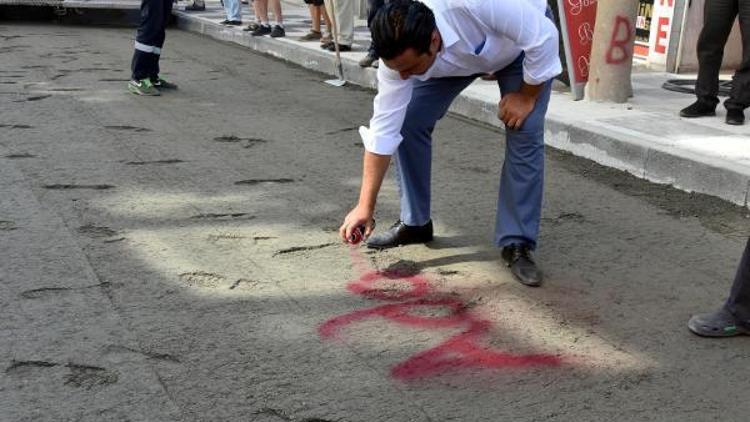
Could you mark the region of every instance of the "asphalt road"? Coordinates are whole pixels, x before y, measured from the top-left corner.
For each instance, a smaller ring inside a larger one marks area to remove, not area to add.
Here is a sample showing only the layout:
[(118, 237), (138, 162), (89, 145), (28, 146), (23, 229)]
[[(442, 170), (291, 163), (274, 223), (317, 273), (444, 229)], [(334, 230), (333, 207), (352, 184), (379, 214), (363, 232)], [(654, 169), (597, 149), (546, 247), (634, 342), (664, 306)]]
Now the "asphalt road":
[[(133, 29), (0, 21), (0, 398), (0, 420), (5, 421), (595, 421), (745, 421), (750, 410), (747, 398), (750, 338), (710, 340), (693, 337), (685, 327), (691, 313), (715, 309), (725, 297), (750, 226), (747, 211), (714, 199), (647, 183), (552, 150), (547, 153), (546, 191), (539, 259), (547, 278), (543, 288), (529, 289), (512, 280), (491, 243), (503, 145), (501, 133), (448, 116), (435, 129), (434, 209), (437, 237), (433, 243), (377, 253), (340, 244), (334, 231), (357, 196), (362, 148), (355, 129), (369, 119), (373, 92), (323, 85), (323, 76), (238, 48), (170, 29), (161, 67), (181, 88), (158, 98), (139, 98), (126, 93)], [(396, 190), (390, 178), (381, 195), (377, 217), (382, 229), (398, 217)]]

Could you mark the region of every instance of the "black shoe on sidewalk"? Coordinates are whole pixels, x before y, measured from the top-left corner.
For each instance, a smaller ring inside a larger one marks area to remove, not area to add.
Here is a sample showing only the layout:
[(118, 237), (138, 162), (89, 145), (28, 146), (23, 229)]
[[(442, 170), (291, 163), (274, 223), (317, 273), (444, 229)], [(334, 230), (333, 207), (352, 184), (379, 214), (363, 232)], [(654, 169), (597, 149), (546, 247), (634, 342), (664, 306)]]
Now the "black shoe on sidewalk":
[(697, 335), (705, 337), (730, 337), (744, 334), (746, 335), (750, 334), (750, 328), (746, 328), (739, 325), (737, 319), (726, 309), (723, 308), (715, 312), (704, 314), (695, 315), (691, 317), (688, 323), (688, 327), (690, 331)]
[(371, 67), (374, 63), (378, 61), (378, 58), (374, 52), (370, 51), (368, 51), (367, 55), (358, 62), (359, 66), (364, 68)]
[(205, 5), (198, 5), (194, 3), (185, 7), (185, 11), (204, 11), (205, 9)]
[(277, 25), (275, 25), (270, 33), (270, 37), (275, 38), (284, 37), (285, 35), (285, 30), (283, 26)]
[(730, 125), (743, 125), (745, 122), (745, 117), (743, 109), (728, 109), (726, 117), (726, 123)]
[(711, 116), (715, 116), (716, 114), (715, 110), (717, 106), (713, 106), (702, 101), (698, 100), (689, 106), (685, 108), (680, 111), (680, 116), (687, 118), (693, 118)]
[(503, 248), (501, 255), (504, 262), (510, 269), (514, 277), (521, 283), (527, 286), (534, 287), (538, 287), (543, 283), (542, 274), (533, 259), (529, 245), (523, 244), (513, 244)]
[(428, 223), (422, 226), (409, 226), (398, 220), (393, 226), (386, 231), (371, 237), (367, 240), (366, 244), (368, 248), (377, 249), (383, 249), (395, 247), (403, 245), (418, 243), (425, 243), (433, 240), (433, 229), (431, 219)]
[(270, 25), (260, 25), (258, 28), (251, 32), (252, 37), (253, 36), (262, 36), (270, 34), (272, 31), (272, 29)]

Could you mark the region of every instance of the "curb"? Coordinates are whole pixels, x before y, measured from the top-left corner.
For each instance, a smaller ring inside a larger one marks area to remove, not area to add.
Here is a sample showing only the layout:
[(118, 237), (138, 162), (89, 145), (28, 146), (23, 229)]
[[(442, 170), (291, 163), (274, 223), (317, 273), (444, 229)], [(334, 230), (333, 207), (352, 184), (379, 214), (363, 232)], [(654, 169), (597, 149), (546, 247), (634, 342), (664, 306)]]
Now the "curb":
[[(565, 104), (571, 101), (569, 97), (555, 99), (554, 94), (546, 120), (545, 139), (546, 145), (595, 162), (601, 165), (628, 172), (638, 177), (660, 184), (668, 184), (685, 191), (702, 193), (718, 197), (749, 209), (750, 185), (750, 166), (742, 166), (733, 162), (700, 155), (686, 149), (670, 148), (664, 146), (663, 140), (639, 131), (630, 131), (626, 128), (610, 126), (593, 120), (573, 119), (566, 115)], [(328, 52), (305, 47), (300, 43), (287, 39), (273, 39), (269, 37), (253, 37), (249, 34), (179, 10), (174, 10), (178, 28), (210, 37), (217, 40), (234, 43), (317, 72), (334, 76), (336, 73), (334, 55)], [(449, 111), (461, 117), (486, 124), (502, 130), (497, 120), (496, 111), (499, 94), (495, 88), (493, 95), (470, 88), (457, 97)], [(372, 68), (360, 68), (355, 59), (344, 55), (342, 59), (344, 74), (349, 83), (376, 90), (376, 70)], [(556, 112), (556, 102), (562, 112)]]

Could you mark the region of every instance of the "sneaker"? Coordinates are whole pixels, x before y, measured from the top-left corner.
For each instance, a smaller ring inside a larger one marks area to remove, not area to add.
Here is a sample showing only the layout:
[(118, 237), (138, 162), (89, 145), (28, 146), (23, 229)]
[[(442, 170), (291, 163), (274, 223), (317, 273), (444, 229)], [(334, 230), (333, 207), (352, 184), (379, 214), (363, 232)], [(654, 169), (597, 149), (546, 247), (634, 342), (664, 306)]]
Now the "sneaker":
[(194, 3), (190, 5), (187, 5), (184, 10), (187, 11), (204, 11), (205, 9), (205, 5), (198, 5)]
[(238, 26), (242, 25), (242, 21), (240, 20), (226, 20), (221, 23), (228, 26)]
[(303, 36), (298, 39), (300, 41), (311, 41), (320, 40), (322, 37), (322, 33), (319, 31), (312, 30)]
[(128, 90), (132, 93), (137, 95), (146, 96), (159, 96), (160, 94), (159, 90), (154, 86), (150, 79), (146, 78), (139, 80), (133, 80), (129, 81), (128, 86)]
[(252, 37), (253, 36), (262, 36), (270, 34), (272, 31), (272, 29), (270, 25), (260, 25), (257, 29), (251, 32)]
[(272, 38), (284, 37), (285, 35), (285, 30), (283, 26), (279, 25), (274, 25), (274, 26), (270, 34)]
[[(334, 52), (336, 51), (336, 46), (334, 42), (330, 42), (330, 43), (322, 45), (321, 46), (322, 49)], [(338, 48), (339, 52), (348, 52), (352, 51), (352, 47), (350, 45), (344, 44), (339, 44)]]
[(155, 77), (150, 80), (154, 87), (158, 89), (171, 89), (173, 90), (178, 88), (178, 85), (174, 83), (168, 81), (164, 79), (160, 76)]
[(254, 31), (257, 29), (261, 26), (260, 23), (256, 22), (252, 22), (245, 28), (243, 28), (243, 31), (250, 32)]
[(378, 61), (378, 57), (371, 51), (370, 50), (364, 58), (363, 58), (358, 62), (359, 66), (364, 68), (368, 67), (373, 66), (374, 63)]
[(680, 111), (680, 116), (686, 118), (694, 118), (708, 116), (716, 116), (715, 110), (716, 106), (712, 106), (700, 100), (698, 100), (689, 106), (685, 108)]
[(726, 309), (723, 308), (715, 312), (704, 314), (695, 315), (691, 317), (688, 323), (688, 327), (690, 331), (697, 335), (705, 337), (729, 337), (744, 334), (750, 334), (750, 329), (739, 325), (737, 319)]

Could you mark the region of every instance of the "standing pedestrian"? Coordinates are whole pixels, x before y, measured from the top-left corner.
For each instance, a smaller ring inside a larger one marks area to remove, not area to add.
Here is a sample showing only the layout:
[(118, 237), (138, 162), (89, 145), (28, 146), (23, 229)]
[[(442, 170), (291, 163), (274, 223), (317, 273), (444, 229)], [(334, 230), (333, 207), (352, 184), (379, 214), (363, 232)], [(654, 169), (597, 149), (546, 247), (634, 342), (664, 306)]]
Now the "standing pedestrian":
[(225, 20), (220, 23), (230, 26), (238, 26), (242, 25), (241, 9), (241, 5), (240, 0), (223, 0), (223, 5), (225, 12), (226, 16)]
[[(366, 56), (358, 62), (359, 66), (364, 67), (378, 67), (378, 63), (379, 58), (375, 49), (374, 43), (371, 40)], [(368, 30), (371, 26), (371, 23), (373, 19), (379, 8), (385, 4), (386, 0), (368, 0), (368, 14), (367, 18)]]
[[(354, 23), (355, 19), (354, 0), (326, 0), (326, 7), (329, 15), (334, 14), (335, 16), (336, 31), (339, 51), (343, 52), (347, 52), (352, 50), (354, 34)], [(321, 44), (321, 48), (333, 52), (337, 49), (333, 40), (332, 40)]]
[(137, 95), (152, 96), (159, 96), (162, 89), (176, 89), (177, 85), (167, 81), (160, 76), (159, 61), (166, 34), (165, 28), (171, 15), (172, 5), (172, 0), (142, 0), (140, 8), (140, 22), (137, 30), (131, 67), (132, 71), (131, 79), (128, 84), (129, 91)]
[(699, 65), (698, 76), (695, 89), (697, 98), (696, 102), (680, 111), (680, 116), (688, 118), (692, 118), (716, 115), (715, 110), (718, 104), (719, 74), (722, 65), (724, 49), (735, 20), (738, 16), (742, 40), (742, 60), (740, 65), (733, 76), (732, 87), (729, 97), (724, 103), (727, 112), (725, 122), (731, 125), (743, 125), (745, 120), (744, 111), (750, 104), (750, 0), (706, 0), (704, 8), (704, 24), (697, 45), (697, 52)]
[[(283, 22), (283, 18), (280, 0), (254, 0), (255, 8), (257, 15), (261, 22), (258, 27), (251, 31), (251, 35), (256, 36), (260, 36), (269, 35), (274, 38), (285, 36), (285, 30)], [(272, 27), (270, 24), (268, 12), (269, 2), (276, 19), (276, 24)]]
[(364, 225), (366, 238), (372, 233), (376, 199), (391, 158), (394, 154), (400, 192), (401, 217), (390, 229), (367, 240), (367, 246), (379, 249), (430, 241), (433, 237), (431, 210), (431, 154), (432, 132), (437, 121), (445, 115), (453, 99), (480, 74), (494, 74), (502, 96), (498, 116), (506, 125), (506, 152), (501, 179), (494, 242), (502, 251), (501, 256), (517, 280), (526, 285), (539, 287), (543, 277), (531, 254), (536, 247), (541, 214), (544, 159), (544, 119), (550, 97), (552, 79), (562, 71), (558, 53), (558, 33), (544, 0), (489, 1), (483, 0), (422, 0), (392, 0), (376, 12), (371, 28), (376, 51), (385, 65), (378, 68), (378, 89), (369, 130), (365, 127), (360, 130), (365, 148), (363, 177), (358, 204), (346, 217), (340, 229), (341, 238), (348, 242), (356, 228)]
[(750, 335), (750, 238), (749, 238), (739, 265), (737, 269), (733, 285), (729, 297), (722, 308), (712, 313), (695, 315), (688, 322), (689, 329), (697, 335), (709, 337), (725, 337), (743, 334)]
[(321, 18), (322, 18), (329, 33), (331, 32), (332, 24), (324, 5), (324, 0), (303, 0), (308, 6), (311, 18), (311, 27), (310, 31), (299, 39), (301, 41), (314, 41), (323, 39), (323, 34), (321, 28)]

